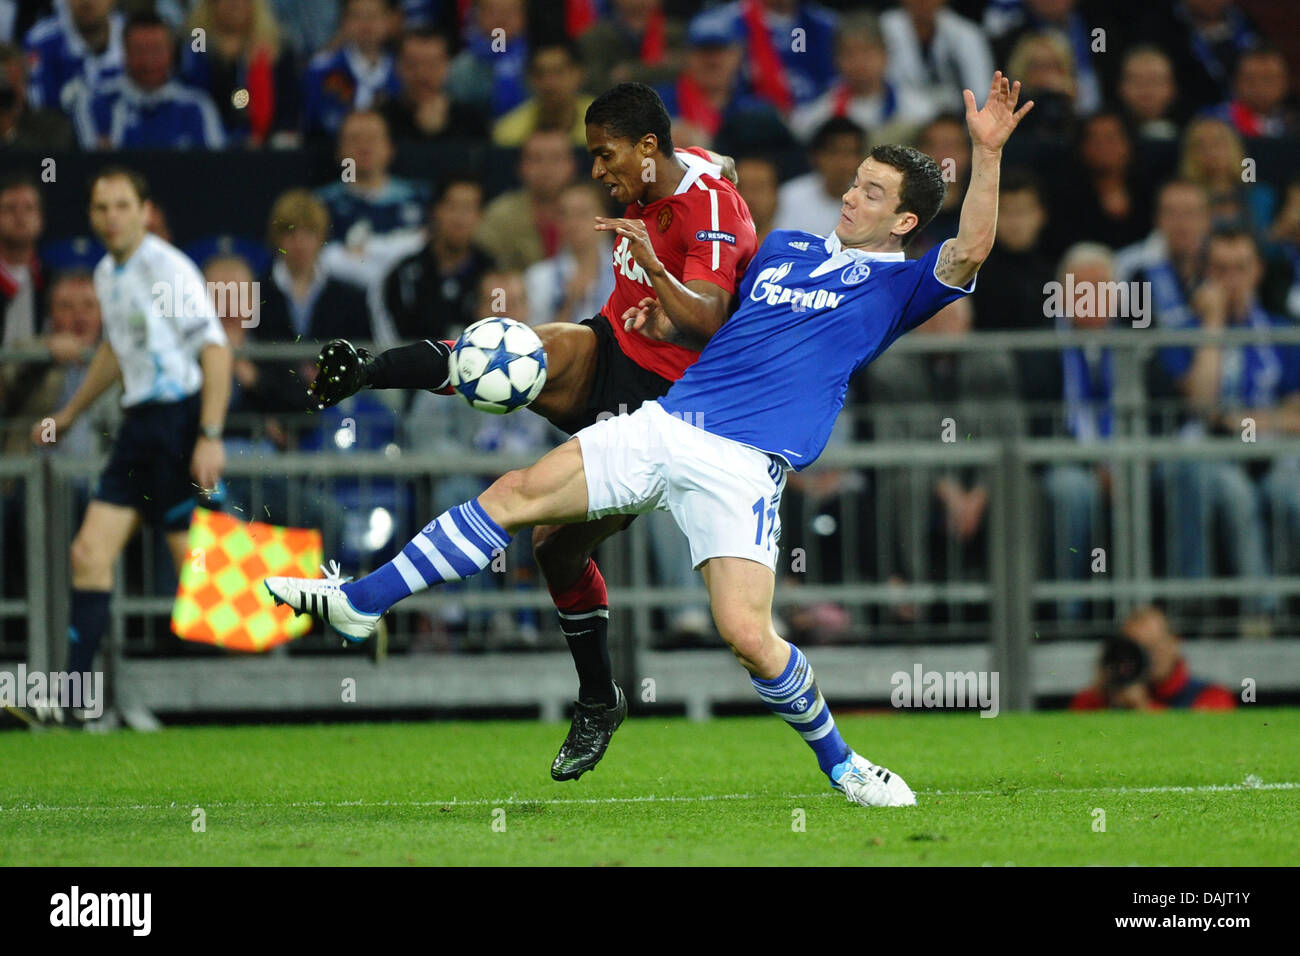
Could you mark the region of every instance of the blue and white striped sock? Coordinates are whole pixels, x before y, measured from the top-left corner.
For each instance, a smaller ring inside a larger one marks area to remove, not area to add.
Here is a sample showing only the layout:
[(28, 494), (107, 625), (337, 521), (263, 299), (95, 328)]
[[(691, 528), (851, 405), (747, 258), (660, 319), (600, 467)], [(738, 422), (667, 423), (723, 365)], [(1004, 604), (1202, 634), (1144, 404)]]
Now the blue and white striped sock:
[(436, 584), (464, 579), (485, 569), (491, 562), (496, 551), (507, 547), (511, 536), (486, 513), (475, 498), (445, 512), (429, 524), (393, 559), (363, 578), (343, 585), (342, 589), (357, 610), (367, 613), (382, 613), (405, 597)]
[(832, 768), (847, 758), (851, 752), (839, 733), (829, 708), (817, 687), (812, 669), (802, 652), (792, 644), (790, 659), (781, 675), (771, 680), (752, 676), (752, 683), (767, 707), (787, 722), (809, 745), (816, 755), (821, 770), (829, 776)]

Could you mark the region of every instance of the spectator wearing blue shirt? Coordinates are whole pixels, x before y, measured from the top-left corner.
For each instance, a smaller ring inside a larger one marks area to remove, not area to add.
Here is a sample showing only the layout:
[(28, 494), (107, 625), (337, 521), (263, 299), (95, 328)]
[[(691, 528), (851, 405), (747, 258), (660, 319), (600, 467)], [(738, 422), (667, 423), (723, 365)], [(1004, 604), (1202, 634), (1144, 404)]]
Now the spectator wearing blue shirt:
[(1235, 0), (1176, 0), (1171, 4), (1150, 4), (1132, 5), (1132, 19), (1125, 33), (1158, 45), (1173, 57), (1175, 71), (1184, 100), (1184, 106), (1193, 110), (1215, 105), (1231, 96), (1230, 83), (1239, 56), (1245, 51), (1259, 45), (1261, 37), (1258, 27)]
[(325, 263), (329, 273), (366, 287), (379, 278), (394, 261), (414, 251), (424, 242), (421, 230), (430, 193), (426, 183), (393, 177), (388, 173), (395, 152), (384, 117), (375, 110), (358, 110), (348, 116), (341, 128), (336, 152), (343, 174), (341, 180), (318, 190), (316, 194), (329, 210), (335, 242), (326, 250)]
[(872, 142), (905, 142), (914, 138), (916, 127), (934, 117), (933, 106), (929, 99), (911, 90), (897, 87), (887, 80), (888, 53), (877, 18), (872, 13), (855, 13), (842, 17), (835, 39), (835, 81), (822, 95), (796, 109), (790, 119), (791, 130), (805, 143), (829, 117), (845, 116), (871, 132)]
[(1286, 57), (1278, 49), (1262, 46), (1242, 53), (1237, 64), (1232, 98), (1208, 111), (1209, 114), (1232, 124), (1239, 134), (1248, 139), (1278, 139), (1295, 136), (1300, 130), (1300, 122), (1295, 111), (1288, 104), (1290, 84)]
[(284, 30), (285, 38), (304, 60), (327, 46), (336, 35), (340, 18), (340, 0), (271, 0), (276, 18)]
[(837, 19), (835, 14), (817, 4), (796, 0), (740, 0), (705, 15), (726, 20), (742, 39), (745, 51), (745, 79), (748, 89), (784, 115), (796, 107), (810, 103), (825, 92), (835, 79), (834, 50)]
[(102, 83), (122, 74), (124, 64), (123, 33), (125, 19), (121, 13), (113, 12), (113, 0), (81, 0), (73, 4), (56, 4), (55, 12), (37, 22), (27, 34), (24, 42), (30, 65), (29, 103), (36, 108), (71, 110), (77, 98), (89, 91), (96, 91)]
[(453, 60), (447, 82), (447, 90), (455, 100), (489, 113), (495, 120), (527, 99), (526, 69), (529, 53), (527, 9), (524, 0), (480, 0), (475, 4), (473, 17), (465, 37), (465, 47)]
[(1268, 300), (1294, 318), (1300, 319), (1300, 173), (1294, 173), (1285, 188), (1282, 203), (1269, 234), (1271, 257), (1273, 261), (1272, 278)]
[(683, 70), (674, 82), (661, 86), (657, 90), (673, 122), (672, 131), (674, 142), (680, 145), (709, 147), (725, 121), (743, 114), (773, 114), (772, 107), (762, 99), (744, 92), (740, 73), (744, 54), (741, 33), (734, 23), (710, 11), (695, 18), (688, 27), (687, 46)]
[[(1269, 574), (1263, 508), (1272, 515), (1274, 555), (1280, 571), (1297, 566), (1296, 542), (1300, 540), (1300, 461), (1282, 458), (1264, 473), (1237, 462), (1186, 462), (1176, 468), (1178, 525), (1191, 530), (1176, 556), (1186, 577), (1209, 575), (1208, 532), (1215, 515), (1221, 515), (1227, 530), (1225, 548), (1232, 572), (1256, 577)], [(1197, 419), (1187, 433), (1241, 436), (1249, 426), (1258, 440), (1277, 435), (1300, 435), (1300, 346), (1265, 344), (1225, 347), (1211, 341), (1196, 348), (1161, 349), (1160, 360), (1179, 385)], [(1238, 226), (1224, 226), (1211, 233), (1207, 251), (1206, 280), (1193, 296), (1194, 324), (1211, 333), (1230, 327), (1263, 329), (1294, 326), (1289, 320), (1268, 314), (1259, 304), (1258, 289), (1263, 276), (1263, 260), (1254, 234)], [(1276, 594), (1245, 597), (1246, 612), (1257, 617), (1275, 612), (1279, 604)]]
[(1155, 324), (1162, 328), (1185, 328), (1196, 321), (1189, 303), (1191, 292), (1203, 279), (1205, 245), (1211, 228), (1209, 199), (1205, 188), (1186, 180), (1174, 179), (1162, 185), (1156, 195), (1154, 232), (1140, 242), (1121, 250), (1116, 256), (1119, 281), (1141, 280), (1150, 290), (1151, 307)]
[(126, 73), (101, 85), (96, 91), (80, 96), (74, 116), (78, 139), (84, 149), (151, 148), (155, 149), (224, 148), (225, 140), (219, 115), (208, 94), (185, 87), (172, 78), (174, 51), (172, 36), (164, 22), (152, 13), (133, 15), (124, 30)]
[(324, 50), (310, 60), (304, 83), (302, 124), (304, 133), (308, 138), (333, 137), (338, 134), (344, 120), (354, 109), (367, 109), (385, 96), (395, 96), (401, 91), (393, 57), (386, 46), (398, 32), (399, 22), (393, 0), (344, 0), (340, 31), (342, 46), (335, 50)]
[[(1044, 473), (1050, 543), (1048, 552), (1055, 579), (1085, 580), (1093, 548), (1106, 543), (1102, 523), (1104, 507), (1109, 504), (1111, 481), (1107, 465), (1088, 462), (1051, 464)], [(1115, 363), (1112, 349), (1096, 345), (1060, 349), (1059, 386), (1053, 398), (1063, 402), (1065, 431), (1080, 444), (1104, 443), (1115, 437)], [(1111, 327), (1118, 316), (1112, 314), (1114, 301), (1099, 293), (1115, 281), (1115, 265), (1112, 253), (1105, 245), (1084, 242), (1072, 246), (1062, 258), (1057, 277), (1065, 284), (1071, 275), (1076, 296), (1092, 295), (1091, 307), (1086, 298), (1075, 301), (1071, 317), (1057, 315), (1056, 326), (1062, 330), (1098, 331)], [(1058, 615), (1063, 619), (1078, 620), (1083, 616), (1084, 602), (1078, 598), (1058, 603)]]

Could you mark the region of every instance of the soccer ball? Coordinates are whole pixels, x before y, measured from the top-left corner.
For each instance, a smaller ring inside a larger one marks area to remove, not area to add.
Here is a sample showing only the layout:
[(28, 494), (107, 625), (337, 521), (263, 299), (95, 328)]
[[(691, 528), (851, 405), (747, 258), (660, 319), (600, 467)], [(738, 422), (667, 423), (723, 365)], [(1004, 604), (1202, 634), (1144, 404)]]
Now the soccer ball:
[(452, 348), (449, 365), (449, 382), (475, 409), (496, 414), (504, 414), (529, 405), (542, 390), (546, 381), (546, 357), (542, 342), (530, 327), (513, 319), (493, 316), (481, 319), (465, 329)]

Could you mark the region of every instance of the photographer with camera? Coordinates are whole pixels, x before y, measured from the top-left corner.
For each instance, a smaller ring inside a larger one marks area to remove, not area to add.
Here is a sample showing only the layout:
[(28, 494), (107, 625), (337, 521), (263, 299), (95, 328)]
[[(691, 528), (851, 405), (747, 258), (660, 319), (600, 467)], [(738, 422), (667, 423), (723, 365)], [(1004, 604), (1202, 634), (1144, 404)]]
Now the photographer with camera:
[(1071, 710), (1129, 709), (1138, 710), (1161, 710), (1169, 708), (1188, 708), (1202, 710), (1223, 710), (1236, 708), (1236, 699), (1228, 689), (1191, 675), (1181, 651), (1181, 639), (1171, 631), (1165, 613), (1155, 606), (1147, 605), (1136, 609), (1124, 620), (1121, 636), (1112, 637), (1105, 642), (1099, 664), (1097, 683), (1077, 693), (1069, 706)]

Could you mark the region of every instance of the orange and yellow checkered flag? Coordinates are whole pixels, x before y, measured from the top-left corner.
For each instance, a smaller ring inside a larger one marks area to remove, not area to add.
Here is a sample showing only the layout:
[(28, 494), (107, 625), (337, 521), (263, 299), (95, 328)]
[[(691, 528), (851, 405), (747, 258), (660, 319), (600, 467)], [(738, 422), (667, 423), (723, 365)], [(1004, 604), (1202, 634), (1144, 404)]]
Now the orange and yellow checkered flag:
[(184, 564), (170, 624), (177, 637), (239, 651), (264, 651), (307, 633), (313, 624), (309, 617), (296, 615), (288, 606), (275, 606), (262, 581), (269, 576), (318, 577), (317, 569), (323, 560), (323, 544), (319, 530), (281, 527), (258, 522), (244, 522), (226, 514), (196, 507), (189, 529), (189, 560)]

